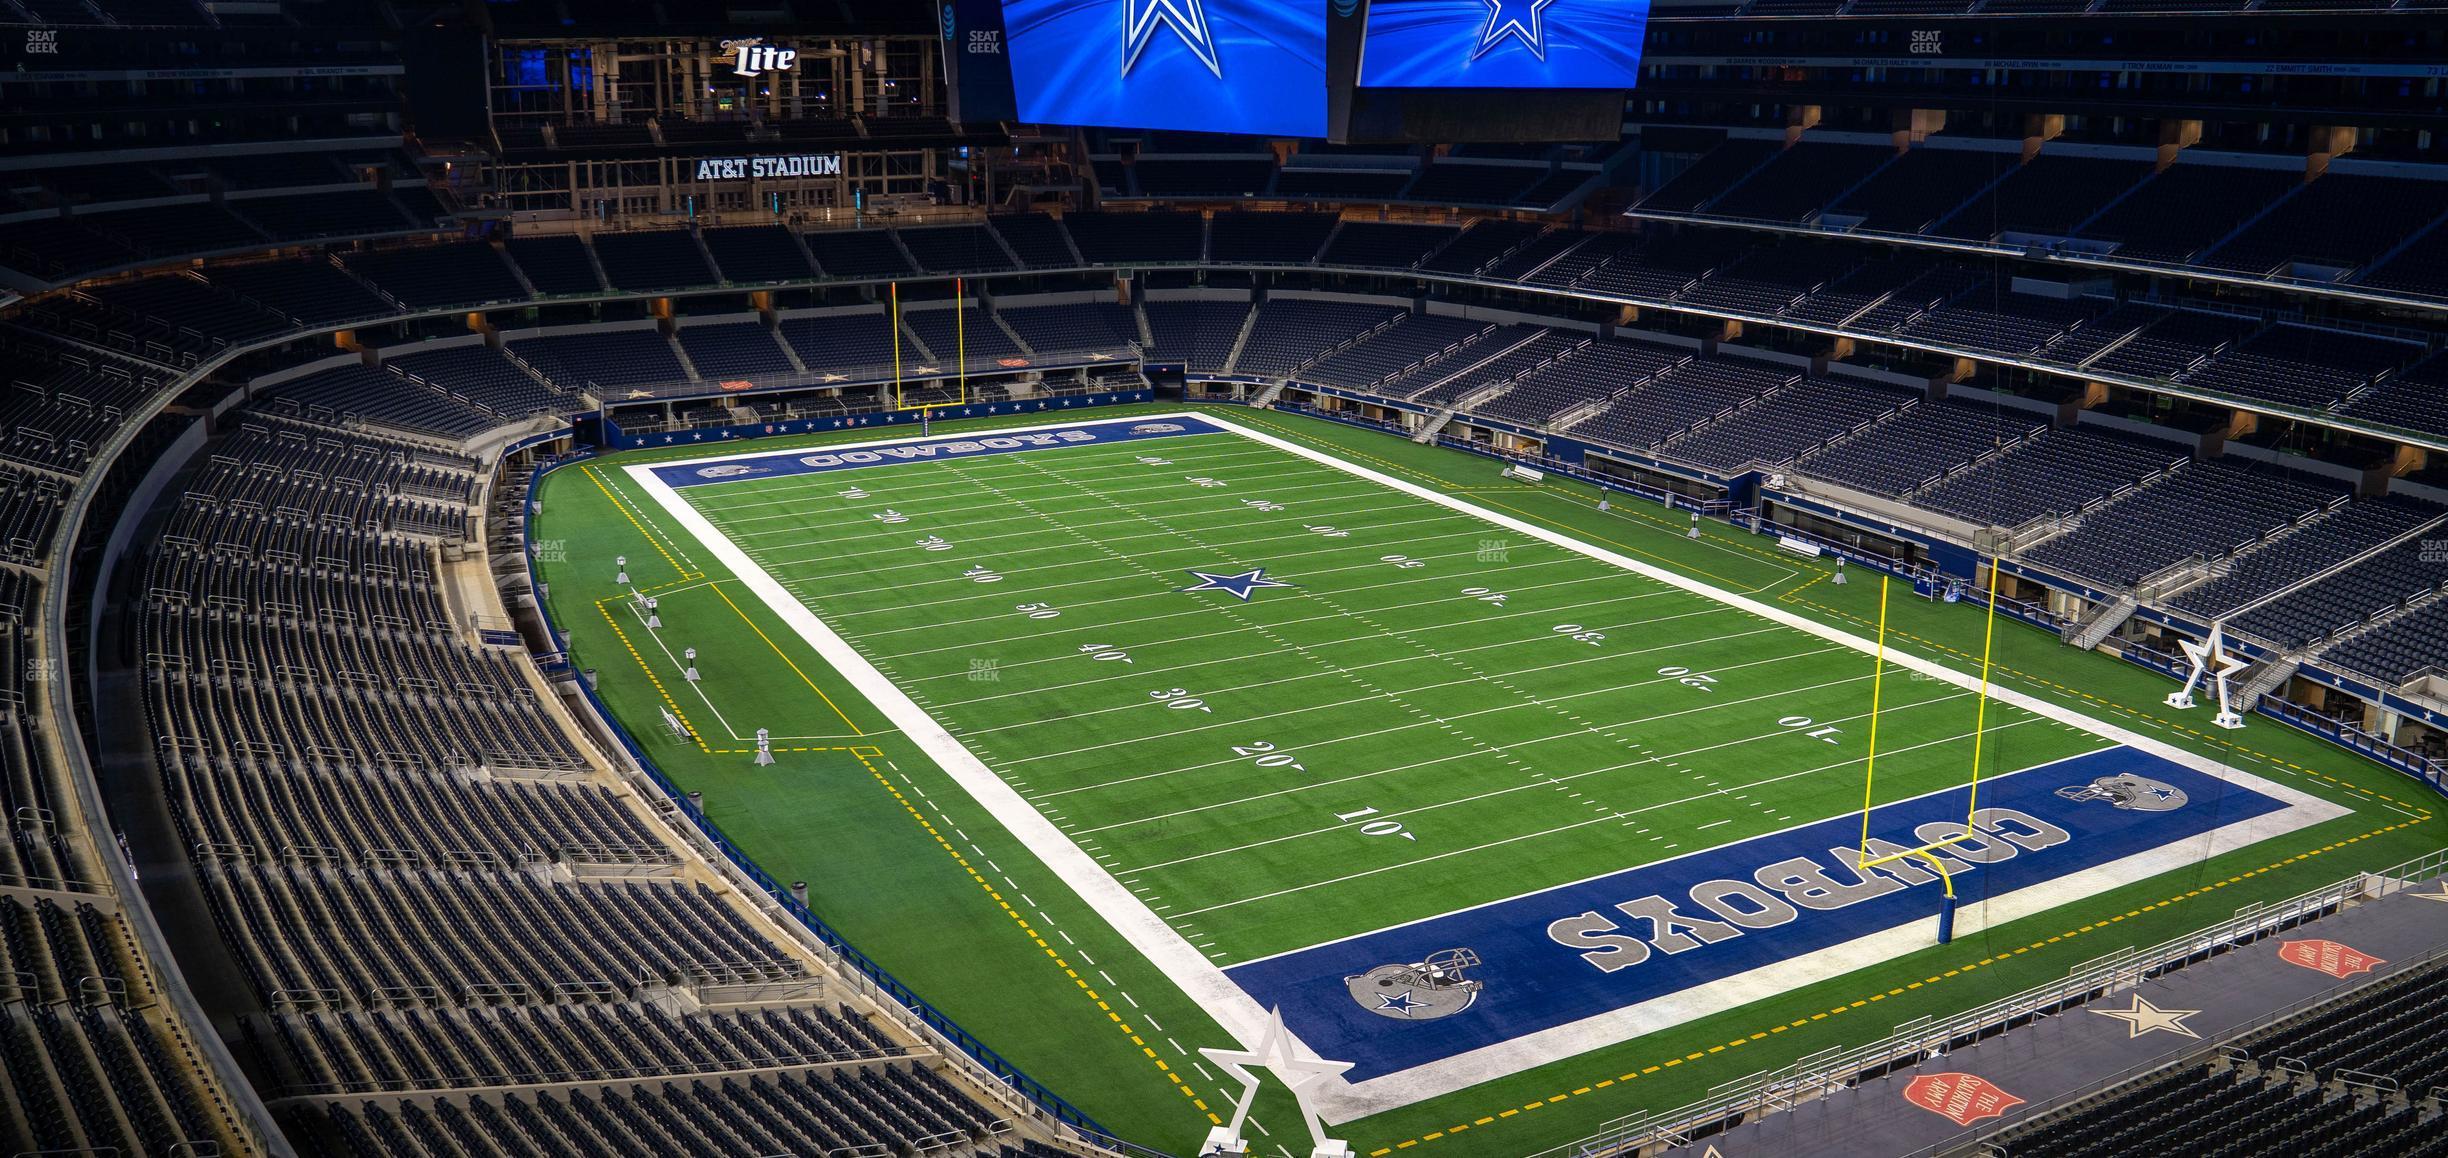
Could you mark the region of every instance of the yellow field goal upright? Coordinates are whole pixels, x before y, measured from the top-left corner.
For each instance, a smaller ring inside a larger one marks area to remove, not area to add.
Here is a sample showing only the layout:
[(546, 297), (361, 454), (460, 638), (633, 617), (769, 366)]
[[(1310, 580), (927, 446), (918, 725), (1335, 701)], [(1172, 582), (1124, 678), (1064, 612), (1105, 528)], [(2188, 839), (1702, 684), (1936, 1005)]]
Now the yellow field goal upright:
[[(951, 400), (936, 399), (914, 403), (907, 402), (905, 393), (901, 311), (897, 282), (888, 284), (888, 317), (892, 354), (891, 410), (900, 411), (916, 410), (926, 412), (945, 407), (966, 405), (970, 401), (967, 389), (965, 327), (966, 312), (965, 279), (956, 278), (954, 284), (953, 310), (955, 318), (955, 348), (954, 371), (956, 390)], [(939, 368), (921, 367), (932, 372)]]
[(1958, 897), (1947, 858), (1937, 855), (1945, 847), (1977, 839), (1978, 795), (1986, 731), (1986, 712), (1989, 700), (1998, 593), (1998, 570), (1992, 566), (1987, 580), (1987, 609), (1970, 772), (1967, 789), (1967, 816), (1959, 833), (1914, 847), (1872, 854), (1870, 834), (1884, 674), (1888, 608), (1889, 578), (1882, 574), (1874, 655), (1874, 669), (1860, 841), (1856, 856), (1858, 870), (1865, 876), (1877, 866), (1908, 860), (1922, 861), (1937, 874), (1943, 885), (1943, 900), (1939, 916), (1937, 942), (1942, 945), (1951, 942)]

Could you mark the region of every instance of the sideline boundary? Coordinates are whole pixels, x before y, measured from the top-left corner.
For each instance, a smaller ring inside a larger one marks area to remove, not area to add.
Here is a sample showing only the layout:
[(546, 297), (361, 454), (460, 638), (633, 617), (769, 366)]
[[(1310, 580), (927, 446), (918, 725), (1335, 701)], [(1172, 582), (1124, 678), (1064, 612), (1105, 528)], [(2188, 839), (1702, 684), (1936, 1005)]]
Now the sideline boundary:
[[(632, 479), (861, 692), (1001, 824), (1068, 883), (1135, 948), (1199, 1002), (1246, 1048), (1258, 1042), (1268, 1020), (1258, 1003), (798, 600), (653, 472), (664, 469), (797, 453), (754, 450), (624, 467)], [(1873, 641), (1756, 600), (1211, 414), (1175, 413), (1133, 417), (1137, 420), (1192, 419), (1304, 459), (1871, 656), (1878, 650)], [(1625, 1036), (1599, 1024), (1601, 1016), (1359, 1083), (1336, 1079), (1319, 1083), (1322, 1115), (1337, 1123), (1435, 1098), (1481, 1082), (1570, 1057)], [(1988, 695), (2044, 718), (2053, 719), (2285, 802), (2291, 830), (2347, 814), (2351, 809), (2087, 715), (1993, 684)], [(2154, 875), (2278, 834), (2263, 827), (2240, 841), (2226, 827), (2077, 875), (2088, 888), (2068, 889), (2072, 876), (1991, 900), (2011, 918), (2077, 901), (2141, 876)], [(1919, 946), (1846, 943), (1779, 962), (1825, 974), (1872, 966)], [(1688, 991), (1693, 1018), (1758, 999), (1739, 976)], [(1971, 692), (1981, 690), (1977, 678), (1912, 653), (1888, 648), (1887, 662)], [(918, 441), (917, 435), (826, 445), (826, 451)], [(998, 428), (998, 434), (1076, 427), (1094, 419)]]

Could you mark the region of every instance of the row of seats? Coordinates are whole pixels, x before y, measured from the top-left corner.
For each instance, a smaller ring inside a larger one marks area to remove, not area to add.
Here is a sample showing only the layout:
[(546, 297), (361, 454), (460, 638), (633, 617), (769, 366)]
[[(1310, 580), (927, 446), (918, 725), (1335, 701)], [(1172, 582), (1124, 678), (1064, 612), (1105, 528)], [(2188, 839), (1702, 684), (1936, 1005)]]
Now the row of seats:
[(1118, 158), (1096, 158), (1092, 168), (1108, 196), (1168, 198), (1278, 198), (1317, 201), (1396, 202), (1547, 210), (1600, 175), (1598, 169), (1584, 160), (1568, 165), (1560, 159), (1541, 159), (1533, 163), (1461, 156), (1372, 167), (1278, 166), (1269, 157), (1177, 159), (1145, 151), (1128, 164)]
[(1939, 236), (1973, 242), (2023, 238), (2073, 238), (2110, 245), (2116, 254), (2150, 261), (2189, 262), (2247, 275), (2294, 275), (2297, 266), (2318, 267), (2322, 281), (2361, 271), (2384, 287), (2435, 291), (2438, 278), (2402, 247), (2448, 217), (2448, 182), (2332, 171), (2307, 180), (2302, 170), (2240, 168), (2181, 159), (2164, 169), (2149, 161), (2043, 151), (2026, 163), (2018, 152), (1923, 144), (1900, 153), (1891, 146), (1814, 141), (1794, 143), (1730, 138), (1637, 204), (1636, 210)]
[[(2358, 987), (2339, 999), (2230, 1043), (2225, 1061), (2172, 1066), (2071, 1109), (1997, 1133), (1986, 1144), (2013, 1158), (2066, 1158), (2096, 1154), (2262, 1154), (2313, 1153), (2350, 1158), (2427, 1158), (2448, 1153), (2448, 1134), (2439, 1131), (2423, 1101), (2448, 1079), (2448, 1049), (2439, 1042), (2433, 1025), (2448, 1005), (2448, 970), (2431, 965), (2412, 974)], [(2322, 1083), (2339, 1076), (2387, 1080), (2413, 1100), (2393, 1098), (2367, 1085), (2357, 1089)]]
[[(277, 397), (255, 405), (198, 456), (188, 491), (166, 500), (162, 534), (148, 547), (130, 651), (140, 667), (160, 793), (213, 926), (261, 1012), (245, 1019), (267, 1094), (367, 1094), (381, 1101), (300, 1102), (287, 1121), (305, 1146), (335, 1153), (875, 1153), (997, 1144), (1011, 1124), (936, 1072), (942, 1062), (853, 1008), (814, 1001), (812, 967), (762, 931), (725, 893), (690, 877), (627, 787), (593, 773), (518, 652), (481, 643), (453, 613), (438, 545), (393, 512), (405, 502), (458, 508), (482, 498), (479, 463), (392, 435), (379, 418), (340, 427)], [(493, 495), (494, 544), (514, 546), (525, 503), (521, 486)], [(478, 345), (440, 352), (476, 372), (505, 363)], [(731, 990), (763, 1003), (748, 1011), (720, 1004)], [(706, 1002), (674, 1013), (675, 987)]]
[[(1856, 245), (1717, 230), (1592, 234), (1499, 220), (1456, 226), (1343, 220), (1327, 214), (1157, 212), (998, 216), (978, 225), (797, 232), (777, 225), (580, 236), (551, 235), (344, 254), (340, 261), (290, 260), (99, 287), (35, 307), (45, 327), (152, 361), (184, 367), (229, 346), (296, 328), (417, 309), (523, 300), (526, 296), (664, 291), (693, 285), (1007, 271), (1028, 266), (1227, 263), (1356, 265), (1515, 280), (1532, 286), (1665, 299), (1697, 308), (1730, 310), (2181, 385), (2232, 396), (2448, 434), (2436, 391), (2396, 379), (2426, 351), (2401, 341), (2161, 305), (2038, 296), (1938, 255), (1916, 252), (1869, 256)], [(610, 385), (687, 380), (676, 354), (642, 338), (634, 359), (602, 353), (576, 379)], [(913, 342), (943, 360), (958, 343), (941, 318), (911, 310), (911, 327), (932, 327)], [(1268, 329), (1252, 373), (1274, 373), (1299, 361)], [(980, 327), (974, 336), (979, 357), (1026, 354), (998, 328)], [(761, 345), (742, 373), (779, 372)], [(889, 350), (862, 353), (865, 367), (888, 360)], [(515, 416), (519, 402), (491, 408)]]

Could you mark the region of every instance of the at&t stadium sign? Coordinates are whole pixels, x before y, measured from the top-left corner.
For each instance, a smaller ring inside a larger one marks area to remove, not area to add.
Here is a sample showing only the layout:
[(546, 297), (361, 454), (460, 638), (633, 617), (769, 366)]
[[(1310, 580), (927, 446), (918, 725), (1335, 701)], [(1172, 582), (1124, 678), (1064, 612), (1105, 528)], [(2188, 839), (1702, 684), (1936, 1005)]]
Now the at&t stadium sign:
[(791, 155), (700, 159), (695, 178), (700, 181), (739, 179), (838, 177), (842, 170), (842, 156), (838, 154), (824, 155)]

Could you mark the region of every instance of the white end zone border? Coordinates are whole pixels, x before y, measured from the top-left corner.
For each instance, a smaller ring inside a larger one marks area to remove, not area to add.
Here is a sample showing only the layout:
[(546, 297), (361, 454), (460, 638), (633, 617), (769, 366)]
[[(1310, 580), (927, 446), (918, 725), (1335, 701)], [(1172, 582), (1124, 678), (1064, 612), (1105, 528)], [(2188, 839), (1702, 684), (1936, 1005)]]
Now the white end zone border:
[[(913, 435), (778, 451), (750, 451), (625, 466), (628, 475), (1012, 834), (1059, 875), (1128, 942), (1204, 1008), (1244, 1048), (1255, 1048), (1268, 1022), (1265, 1009), (1102, 866), (1056, 827), (654, 473), (658, 469), (927, 440)], [(1919, 926), (1908, 924), (1646, 1002), (1359, 1083), (1330, 1078), (1313, 1086), (1321, 1115), (1335, 1124), (1414, 1103), (1767, 997), (1801, 983), (1866, 967), (1919, 947)], [(1991, 899), (1984, 918), (1990, 924), (2024, 916), (2352, 812), (2345, 807), (2073, 710), (1992, 683), (1991, 697), (2288, 803), (2286, 809)], [(1873, 641), (1245, 426), (1210, 413), (1131, 415), (1133, 421), (1192, 418), (1264, 445), (1721, 603), (1871, 656)], [(1976, 692), (1978, 679), (1890, 645), (1885, 654), (1895, 666)], [(1081, 415), (1064, 422), (993, 428), (994, 435), (1060, 429), (1101, 421)], [(1965, 929), (1979, 928), (1984, 919), (1967, 912)]]

